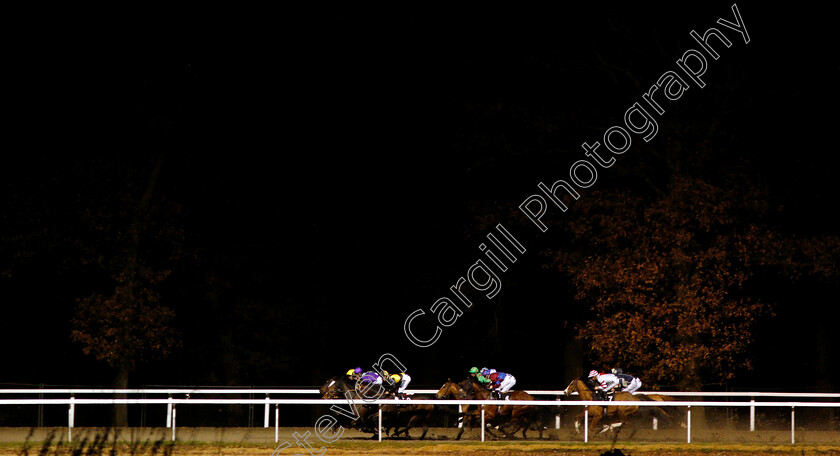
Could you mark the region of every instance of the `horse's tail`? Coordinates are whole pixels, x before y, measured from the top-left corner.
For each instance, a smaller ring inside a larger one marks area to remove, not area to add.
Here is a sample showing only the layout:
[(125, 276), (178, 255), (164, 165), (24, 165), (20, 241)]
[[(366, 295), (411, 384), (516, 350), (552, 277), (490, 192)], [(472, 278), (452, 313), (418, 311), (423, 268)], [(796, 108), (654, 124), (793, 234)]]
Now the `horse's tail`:
[(652, 412), (657, 419), (663, 422), (667, 426), (673, 422), (674, 418), (666, 412), (663, 408), (659, 407), (652, 407), (653, 411)]

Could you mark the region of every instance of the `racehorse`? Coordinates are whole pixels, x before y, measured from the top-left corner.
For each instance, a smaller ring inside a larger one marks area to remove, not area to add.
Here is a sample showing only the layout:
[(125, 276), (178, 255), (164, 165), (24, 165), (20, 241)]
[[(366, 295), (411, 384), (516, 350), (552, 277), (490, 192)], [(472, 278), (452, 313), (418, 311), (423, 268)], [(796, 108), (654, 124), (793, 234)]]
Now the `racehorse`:
[[(378, 406), (365, 404), (362, 400), (374, 398), (371, 391), (364, 391), (365, 386), (356, 384), (345, 377), (341, 376), (332, 378), (319, 389), (323, 399), (342, 399), (346, 398), (353, 403), (359, 416), (349, 422), (347, 427), (354, 428), (362, 432), (370, 432), (375, 434), (371, 438), (375, 437), (378, 432)], [(428, 431), (427, 421), (434, 410), (434, 406), (430, 404), (412, 404), (407, 400), (405, 405), (382, 405), (383, 429), (390, 436), (390, 430), (394, 429), (394, 437), (404, 433), (410, 440), (409, 430), (414, 427), (422, 427), (423, 431), (420, 440), (424, 439)], [(427, 397), (413, 396), (417, 399), (431, 399)], [(349, 418), (348, 416), (339, 413), (338, 416)]]
[[(647, 394), (643, 395), (636, 396), (644, 400), (649, 400), (662, 402), (675, 401), (675, 398), (671, 396), (659, 394)], [(663, 424), (666, 426), (670, 425), (675, 419), (663, 409), (659, 407), (652, 407), (660, 412), (666, 418)], [(678, 417), (680, 415), (680, 411), (684, 411), (681, 416), (685, 416), (685, 407), (676, 407)], [(683, 428), (687, 427), (685, 421), (680, 421), (680, 426)], [(660, 419), (659, 413), (656, 418)]]
[[(526, 432), (534, 423), (534, 406), (520, 406), (505, 405), (501, 406), (485, 406), (485, 427), (500, 430), (506, 435), (511, 435), (521, 428), (523, 429), (523, 438), (527, 438)], [(452, 382), (450, 378), (440, 389), (435, 396), (439, 399), (450, 398), (461, 400), (466, 399), (489, 400), (495, 399), (490, 391), (468, 379), (458, 383)], [(460, 439), (467, 427), (472, 428), (473, 424), (481, 421), (481, 407), (471, 405), (466, 408), (464, 414), (463, 424), (455, 440)], [(533, 400), (533, 397), (521, 391), (511, 392), (511, 400)], [(485, 430), (493, 436), (497, 436), (489, 429)], [(543, 428), (539, 425), (540, 436), (541, 438)], [(510, 426), (516, 426), (511, 431)]]
[[(436, 394), (436, 399), (444, 399), (449, 398), (458, 400), (475, 399), (475, 395), (472, 391), (468, 392), (462, 385), (454, 382), (449, 378), (446, 383), (442, 386)], [(460, 439), (467, 427), (472, 428), (472, 422), (480, 422), (480, 408), (470, 404), (462, 413), (463, 418), (461, 427), (456, 437), (456, 441)], [(495, 415), (496, 408), (492, 407), (485, 411), (485, 422), (489, 425)], [(490, 435), (495, 435), (491, 431)]]
[[(387, 435), (390, 435), (390, 429), (394, 429), (393, 437), (397, 437), (399, 434), (404, 433), (407, 439), (411, 439), (409, 432), (410, 428), (421, 427), (423, 431), (419, 439), (423, 441), (428, 431), (428, 421), (435, 409), (434, 405), (428, 404), (412, 404), (410, 399), (430, 399), (432, 397), (416, 395), (405, 401), (405, 404), (394, 405), (392, 404), (382, 405), (381, 409), (383, 416), (383, 426)], [(403, 425), (405, 429), (400, 429)]]
[(358, 431), (368, 433), (374, 433), (370, 438), (375, 438), (379, 430), (375, 419), (377, 410), (370, 405), (366, 405), (361, 399), (366, 399), (360, 392), (356, 390), (356, 384), (351, 382), (344, 376), (331, 377), (319, 390), (323, 399), (347, 399), (348, 403), (351, 407), (348, 410), (351, 414), (354, 410), (359, 416), (354, 416), (347, 414), (337, 412), (331, 408), (331, 410), (341, 426), (358, 430)]
[[(499, 427), (505, 434), (512, 435), (522, 429), (523, 438), (527, 438), (527, 430), (532, 429), (539, 431), (539, 437), (542, 438), (542, 433), (544, 429), (538, 407), (525, 405), (506, 405), (498, 406), (497, 412), (494, 417), (500, 423)], [(494, 399), (492, 392), (488, 390), (478, 383), (472, 378), (468, 378), (459, 384), (468, 392), (473, 391), (476, 399), (483, 400), (490, 400)], [(509, 395), (510, 400), (532, 401), (536, 399), (525, 391), (511, 391)]]
[[(634, 405), (611, 406), (607, 405), (606, 407), (593, 405), (588, 407), (592, 421), (589, 425), (590, 429), (594, 430), (603, 416), (608, 417), (618, 414), (618, 421), (609, 425), (605, 425), (598, 434), (614, 429), (627, 422), (628, 417), (638, 411), (639, 407)], [(580, 379), (573, 379), (565, 390), (565, 395), (568, 396), (574, 392), (578, 392), (581, 400), (586, 401), (593, 401), (593, 393), (586, 384), (586, 382)], [(619, 392), (614, 395), (614, 399), (618, 401), (634, 401), (639, 400), (631, 394), (624, 392)], [(579, 433), (580, 419), (584, 416), (583, 412), (576, 416), (575, 424), (576, 432)]]

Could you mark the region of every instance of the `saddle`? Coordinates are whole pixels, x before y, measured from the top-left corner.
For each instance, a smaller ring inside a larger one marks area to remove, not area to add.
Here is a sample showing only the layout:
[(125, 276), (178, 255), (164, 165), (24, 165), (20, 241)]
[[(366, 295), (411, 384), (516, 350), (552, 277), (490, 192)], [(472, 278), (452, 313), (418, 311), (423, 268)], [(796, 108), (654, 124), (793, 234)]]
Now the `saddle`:
[(607, 392), (600, 390), (599, 390), (595, 392), (594, 397), (595, 400), (604, 401), (609, 401), (613, 400), (614, 396), (613, 394), (608, 394)]

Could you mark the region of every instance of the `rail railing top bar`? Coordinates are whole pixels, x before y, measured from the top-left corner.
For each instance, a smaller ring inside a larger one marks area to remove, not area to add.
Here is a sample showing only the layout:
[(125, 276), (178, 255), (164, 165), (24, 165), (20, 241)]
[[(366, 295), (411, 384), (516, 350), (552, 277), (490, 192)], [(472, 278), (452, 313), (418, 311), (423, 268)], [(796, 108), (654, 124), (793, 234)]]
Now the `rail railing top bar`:
[[(641, 406), (722, 407), (832, 407), (840, 408), (840, 403), (834, 402), (780, 402), (776, 401), (754, 402), (698, 401), (571, 401), (537, 400), (533, 401), (513, 400), (464, 400), (430, 399), (401, 400), (389, 399), (374, 399), (370, 400), (356, 400), (352, 402), (357, 405), (397, 405), (420, 404), (447, 405), (522, 405), (545, 406), (569, 405), (574, 406), (601, 406), (605, 405), (616, 406)], [(163, 404), (224, 405), (275, 404), (282, 405), (320, 405), (349, 404), (347, 399), (177, 399), (173, 398), (161, 399), (88, 399), (63, 398), (59, 399), (0, 399), (0, 405), (51, 405), (72, 404), (76, 405), (93, 404)]]
[(319, 394), (319, 389), (210, 389), (112, 389), (108, 388), (94, 389), (86, 389), (0, 389), (0, 395), (5, 394)]
[[(46, 389), (0, 389), (0, 395), (7, 394), (76, 394), (80, 395), (89, 394), (145, 394), (149, 395), (162, 394), (265, 394), (319, 394), (319, 389), (298, 388), (294, 389), (271, 389), (267, 388), (259, 389), (218, 389), (208, 388), (150, 389), (82, 388)], [(638, 391), (634, 394), (642, 394), (647, 395), (656, 394), (677, 397), (788, 397), (811, 398), (840, 398), (840, 393), (806, 393), (784, 392), (682, 392), (660, 391)], [(528, 394), (561, 396), (565, 394), (565, 390), (525, 390)], [(438, 390), (426, 389), (417, 389), (415, 390), (407, 390), (408, 393), (421, 394), (434, 394)]]

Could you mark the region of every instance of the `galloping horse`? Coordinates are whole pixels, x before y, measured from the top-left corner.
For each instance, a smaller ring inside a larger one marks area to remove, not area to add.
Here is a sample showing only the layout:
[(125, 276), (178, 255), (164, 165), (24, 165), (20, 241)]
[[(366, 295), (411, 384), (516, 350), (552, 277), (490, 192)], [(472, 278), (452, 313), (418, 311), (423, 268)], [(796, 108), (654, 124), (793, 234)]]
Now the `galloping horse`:
[[(370, 432), (376, 434), (378, 430), (377, 418), (378, 406), (365, 404), (364, 400), (373, 398), (370, 393), (366, 394), (364, 390), (358, 390), (356, 384), (342, 376), (332, 378), (320, 388), (322, 399), (342, 399), (346, 398), (353, 403), (358, 414), (357, 418), (353, 419), (341, 413), (337, 416), (350, 420), (347, 427), (354, 428), (362, 432)], [(419, 439), (424, 439), (428, 431), (427, 421), (434, 410), (434, 406), (430, 404), (411, 404), (409, 399), (403, 405), (382, 405), (383, 425), (387, 435), (393, 427), (395, 437), (402, 433), (410, 440), (409, 430), (414, 427), (422, 427), (423, 432)], [(417, 399), (431, 399), (427, 397), (413, 396)]]
[[(659, 394), (646, 394), (637, 396), (639, 398), (643, 400), (649, 400), (663, 402), (675, 401), (675, 398), (671, 396)], [(674, 418), (663, 409), (659, 407), (652, 407), (653, 411), (656, 415), (657, 419), (665, 418), (663, 424), (667, 426), (674, 422)], [(677, 412), (677, 416), (680, 416), (680, 411), (683, 410), (682, 416), (685, 416), (685, 407), (676, 407)], [(685, 422), (680, 422), (680, 427), (685, 428), (686, 426)]]
[[(446, 383), (442, 386), (436, 394), (436, 399), (444, 399), (449, 398), (458, 400), (471, 399), (475, 399), (474, 393), (468, 392), (459, 384), (454, 382), (449, 378)], [(468, 426), (471, 430), (473, 420), (480, 420), (480, 409), (476, 406), (470, 405), (462, 413), (463, 418), (462, 425), (455, 439), (459, 440)], [(488, 416), (485, 412), (485, 421), (489, 424)]]
[(344, 413), (338, 413), (331, 409), (341, 425), (348, 428), (356, 429), (362, 432), (375, 434), (371, 438), (377, 437), (378, 428), (373, 419), (377, 412), (371, 406), (365, 404), (360, 400), (365, 399), (359, 391), (357, 391), (355, 383), (350, 383), (346, 377), (343, 376), (331, 377), (319, 390), (323, 399), (347, 399), (352, 406), (349, 410), (350, 414), (354, 409), (358, 416), (354, 417)]
[[(396, 437), (401, 433), (405, 434), (406, 438), (411, 439), (409, 430), (414, 427), (421, 427), (423, 431), (419, 439), (423, 441), (428, 431), (428, 427), (427, 423), (435, 409), (435, 406), (430, 404), (412, 404), (410, 399), (404, 401), (405, 404), (394, 405), (390, 404), (382, 406), (383, 420), (383, 427), (385, 428), (386, 434), (390, 434), (390, 429), (394, 427), (394, 432), (393, 436)], [(418, 395), (410, 397), (414, 399), (431, 399), (431, 397)], [(400, 429), (403, 425), (405, 429)]]
[[(589, 407), (591, 420), (590, 429), (594, 430), (603, 416), (608, 417), (618, 414), (618, 421), (610, 425), (605, 425), (599, 434), (617, 427), (627, 422), (628, 417), (638, 411), (639, 407), (634, 405), (611, 406), (607, 405), (606, 407), (593, 405)], [(586, 384), (586, 382), (580, 379), (575, 379), (569, 384), (565, 390), (565, 396), (577, 391), (582, 401), (593, 401), (593, 393)], [(622, 392), (617, 392), (613, 398), (617, 401), (635, 401), (639, 400), (630, 393)], [(579, 432), (580, 420), (584, 415), (583, 411), (576, 418), (575, 424), (576, 432)]]
[[(541, 439), (544, 428), (541, 422), (538, 407), (525, 405), (506, 405), (499, 406), (494, 418), (501, 423), (500, 429), (507, 434), (511, 435), (522, 429), (523, 438), (527, 438), (527, 430), (531, 429), (538, 430)], [(491, 392), (476, 382), (474, 378), (468, 378), (459, 384), (463, 387), (469, 385), (464, 389), (468, 392), (473, 391), (477, 399), (484, 400), (490, 400), (495, 399)], [(526, 392), (517, 390), (511, 391), (509, 396), (510, 400), (532, 401), (536, 399)]]
[[(527, 438), (526, 432), (533, 426), (536, 406), (508, 405), (500, 406), (485, 406), (485, 425), (488, 429), (494, 426), (506, 435), (511, 435), (521, 428), (523, 429), (523, 438)], [(456, 384), (449, 379), (440, 389), (436, 395), (438, 399), (448, 398), (464, 399), (491, 400), (495, 399), (490, 391), (469, 379)], [(480, 423), (481, 410), (479, 406), (470, 405), (465, 409), (463, 424), (455, 440), (459, 440), (467, 427), (472, 429), (473, 423)], [(511, 400), (534, 400), (532, 396), (524, 392), (516, 391), (511, 393)], [(533, 427), (539, 430), (541, 438), (543, 427)], [(485, 430), (493, 436), (497, 436), (489, 429)], [(511, 431), (510, 426), (516, 426)]]

